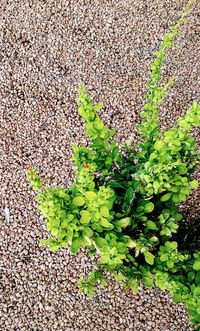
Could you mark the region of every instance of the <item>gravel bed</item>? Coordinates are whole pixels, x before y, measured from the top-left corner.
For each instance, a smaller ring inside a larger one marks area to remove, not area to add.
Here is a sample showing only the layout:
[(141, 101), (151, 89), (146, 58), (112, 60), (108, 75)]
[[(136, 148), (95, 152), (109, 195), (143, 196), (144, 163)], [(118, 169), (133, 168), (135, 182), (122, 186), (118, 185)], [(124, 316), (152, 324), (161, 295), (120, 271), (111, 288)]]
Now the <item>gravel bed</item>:
[[(99, 1), (35, 0), (1, 0), (0, 7), (1, 16), (0, 25), (0, 206), (0, 330), (5, 331), (91, 331), (154, 331), (192, 331), (184, 305), (174, 305), (169, 295), (159, 290), (151, 292), (143, 287), (137, 295), (124, 291), (110, 280), (109, 285), (105, 288), (100, 287), (92, 301), (79, 293), (76, 286), (76, 280), (93, 268), (94, 261), (85, 257), (83, 251), (75, 256), (64, 250), (53, 253), (39, 246), (39, 240), (47, 235), (43, 224), (43, 220), (37, 210), (34, 196), (25, 179), (26, 168), (31, 164), (37, 167), (45, 182), (51, 185), (69, 185), (74, 175), (71, 165), (72, 143), (86, 143), (82, 121), (77, 113), (75, 100), (77, 96), (76, 88), (82, 81), (86, 84), (95, 101), (103, 101), (106, 105), (102, 113), (102, 118), (117, 131), (117, 139), (124, 141), (129, 138), (134, 142), (137, 137), (135, 127), (144, 102), (143, 96), (152, 58), (152, 52), (159, 47), (162, 36), (176, 20), (179, 12), (187, 1), (177, 0), (148, 1), (144, 0), (103, 0)], [(199, 100), (200, 83), (198, 66), (200, 50), (198, 23), (199, 7), (195, 4), (188, 20), (168, 57), (168, 63), (165, 68), (164, 80), (174, 74), (177, 78), (162, 109), (161, 116), (162, 128), (167, 127), (173, 123), (177, 117), (185, 113), (193, 99)], [(200, 208), (198, 202), (200, 196), (198, 190), (188, 200), (184, 208), (195, 216)], [(3, 213), (6, 207), (6, 218)], [(198, 129), (193, 134), (198, 135)]]

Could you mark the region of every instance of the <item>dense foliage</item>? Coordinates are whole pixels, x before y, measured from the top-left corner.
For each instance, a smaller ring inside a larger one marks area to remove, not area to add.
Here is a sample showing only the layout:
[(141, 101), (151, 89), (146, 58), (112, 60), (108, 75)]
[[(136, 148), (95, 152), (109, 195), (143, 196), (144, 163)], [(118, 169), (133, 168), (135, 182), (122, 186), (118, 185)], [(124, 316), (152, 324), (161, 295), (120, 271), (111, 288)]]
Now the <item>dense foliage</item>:
[(192, 129), (200, 124), (200, 106), (194, 101), (184, 117), (179, 118), (175, 126), (165, 131), (160, 130), (158, 117), (160, 109), (160, 104), (173, 80), (169, 80), (167, 84), (161, 85), (161, 66), (165, 62), (166, 52), (171, 46), (190, 7), (189, 2), (177, 23), (165, 37), (152, 65), (150, 78), (147, 87), (146, 101), (138, 129), (140, 136), (137, 146), (124, 146), (113, 139), (115, 132), (104, 125), (98, 114), (103, 105), (99, 104), (94, 106), (84, 87), (81, 87), (78, 102), (78, 110), (85, 122), (86, 130), (92, 142), (87, 146), (74, 146), (73, 162), (76, 170), (76, 180), (69, 189), (60, 187), (52, 188), (43, 186), (40, 178), (32, 168), (28, 173), (28, 179), (33, 188), (38, 192), (36, 198), (39, 203), (39, 209), (46, 218), (46, 226), (51, 235), (47, 240), (43, 240), (42, 244), (53, 250), (70, 246), (72, 254), (78, 252), (81, 247), (85, 247), (90, 255), (95, 253), (99, 256), (98, 269), (79, 282), (80, 289), (84, 291), (87, 295), (92, 296), (97, 283), (106, 284), (104, 270), (108, 270), (120, 283), (136, 292), (142, 281), (149, 288), (157, 286), (163, 290), (168, 290), (173, 296), (175, 302), (183, 302), (188, 306), (190, 316), (196, 328), (200, 330), (200, 251), (198, 246), (194, 252), (186, 248), (179, 248), (182, 239), (178, 229), (186, 224), (183, 216), (179, 211), (179, 204), (185, 201), (189, 194), (198, 187), (198, 182), (192, 176), (198, 161), (195, 140), (190, 134)]

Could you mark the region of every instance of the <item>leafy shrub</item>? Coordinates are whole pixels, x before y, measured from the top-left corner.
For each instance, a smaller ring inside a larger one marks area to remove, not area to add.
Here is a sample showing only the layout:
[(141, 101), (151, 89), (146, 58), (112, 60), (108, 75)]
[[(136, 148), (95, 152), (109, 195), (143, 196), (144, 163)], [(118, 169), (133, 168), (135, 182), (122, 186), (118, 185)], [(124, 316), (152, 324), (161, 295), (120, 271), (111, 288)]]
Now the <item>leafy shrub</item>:
[(81, 247), (85, 247), (89, 255), (97, 253), (99, 257), (98, 269), (79, 282), (80, 289), (90, 296), (94, 293), (97, 283), (106, 284), (104, 269), (113, 274), (117, 281), (136, 292), (142, 282), (149, 288), (157, 286), (163, 290), (168, 290), (173, 296), (175, 302), (183, 302), (188, 306), (190, 316), (197, 329), (200, 329), (200, 251), (192, 252), (186, 248), (180, 249), (179, 244), (182, 240), (179, 231), (179, 225), (184, 226), (185, 222), (178, 208), (180, 203), (186, 201), (187, 196), (198, 187), (198, 182), (191, 177), (198, 161), (195, 140), (190, 134), (191, 130), (200, 123), (200, 106), (194, 101), (184, 117), (179, 118), (175, 126), (165, 131), (160, 130), (158, 117), (161, 103), (173, 81), (171, 78), (166, 84), (161, 85), (161, 66), (165, 61), (166, 53), (173, 43), (186, 14), (190, 8), (192, 2), (189, 2), (175, 26), (166, 34), (152, 65), (150, 77), (147, 87), (146, 102), (141, 117), (141, 122), (138, 126), (140, 136), (137, 146), (127, 146), (120, 144), (112, 138), (116, 132), (106, 127), (97, 112), (103, 107), (102, 103), (94, 106), (85, 88), (81, 86), (78, 101), (78, 110), (85, 122), (86, 130), (92, 142), (87, 146), (74, 146), (73, 162), (76, 170), (76, 179), (69, 189), (60, 187), (52, 188), (43, 186), (40, 178), (34, 169), (29, 170), (27, 177), (32, 187), (38, 192), (36, 199), (39, 204), (39, 209), (46, 218), (46, 226), (51, 235), (47, 240), (43, 240), (41, 244), (54, 251), (71, 245), (71, 253), (77, 253)]

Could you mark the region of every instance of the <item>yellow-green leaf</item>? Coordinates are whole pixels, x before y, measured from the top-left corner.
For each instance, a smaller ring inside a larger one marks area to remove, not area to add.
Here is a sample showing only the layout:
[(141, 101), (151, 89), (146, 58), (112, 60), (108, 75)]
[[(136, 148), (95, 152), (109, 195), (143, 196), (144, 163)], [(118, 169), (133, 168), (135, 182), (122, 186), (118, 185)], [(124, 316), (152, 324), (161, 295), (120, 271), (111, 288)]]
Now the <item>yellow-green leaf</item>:
[(112, 224), (107, 221), (107, 219), (103, 218), (100, 220), (100, 223), (103, 227), (108, 228), (110, 229), (114, 227)]
[(108, 218), (109, 216), (109, 209), (106, 207), (104, 206), (100, 208), (100, 212), (101, 216)]
[(164, 202), (169, 200), (170, 199), (172, 194), (170, 193), (166, 193), (168, 194), (163, 195), (160, 200), (160, 201)]
[(155, 149), (159, 151), (163, 148), (164, 144), (164, 142), (160, 140), (158, 141), (154, 144)]
[(92, 215), (89, 211), (85, 210), (84, 210), (80, 212), (81, 216), (80, 222), (83, 224), (88, 224), (90, 222)]
[(197, 180), (194, 180), (190, 182), (190, 187), (193, 189), (197, 189), (199, 185)]
[(85, 204), (85, 200), (82, 196), (78, 196), (73, 199), (73, 203), (77, 206), (83, 206)]
[(57, 236), (59, 232), (59, 228), (54, 228), (51, 230), (51, 234), (56, 237)]
[(90, 201), (95, 201), (93, 200), (97, 199), (97, 194), (95, 192), (89, 191), (85, 193), (85, 197)]
[(131, 224), (131, 218), (130, 217), (126, 217), (121, 219), (116, 223), (118, 224), (123, 228), (125, 228)]
[(149, 264), (152, 265), (154, 264), (154, 258), (155, 258), (153, 254), (148, 251), (144, 252), (145, 261)]

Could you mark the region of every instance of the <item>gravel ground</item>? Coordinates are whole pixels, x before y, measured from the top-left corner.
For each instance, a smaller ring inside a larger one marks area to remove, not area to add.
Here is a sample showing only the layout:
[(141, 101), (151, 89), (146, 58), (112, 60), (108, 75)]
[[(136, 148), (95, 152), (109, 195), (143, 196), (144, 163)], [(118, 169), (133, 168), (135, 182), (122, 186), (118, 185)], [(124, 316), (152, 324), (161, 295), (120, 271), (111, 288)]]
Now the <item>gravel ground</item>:
[[(143, 96), (152, 58), (152, 52), (159, 46), (162, 36), (175, 21), (180, 10), (186, 2), (181, 0), (134, 0), (69, 1), (55, 0), (1, 0), (0, 43), (1, 47), (0, 76), (1, 91), (0, 106), (1, 113), (0, 134), (0, 192), (1, 198), (0, 207), (9, 210), (10, 216), (6, 223), (2, 211), (0, 218), (0, 331), (49, 331), (53, 330), (68, 331), (118, 331), (192, 331), (184, 305), (173, 305), (169, 295), (158, 290), (151, 292), (142, 288), (137, 295), (123, 291), (111, 281), (108, 287), (99, 289), (92, 301), (78, 292), (75, 280), (92, 269), (93, 261), (86, 258), (82, 252), (75, 256), (63, 250), (53, 253), (43, 248), (39, 248), (39, 240), (46, 236), (43, 220), (37, 211), (34, 196), (25, 179), (26, 167), (31, 164), (37, 167), (45, 182), (54, 185), (67, 185), (73, 178), (73, 172), (71, 167), (72, 143), (86, 143), (82, 122), (76, 111), (76, 86), (84, 81), (96, 101), (103, 101), (106, 105), (101, 115), (108, 123), (117, 130), (117, 140), (136, 139), (135, 125), (144, 102)], [(199, 99), (199, 40), (198, 23), (199, 7), (194, 5), (187, 22), (168, 57), (164, 77), (174, 74), (177, 78), (162, 109), (161, 123), (163, 127), (171, 125), (177, 117), (184, 113), (194, 99)], [(198, 200), (200, 192), (196, 192), (188, 201), (185, 208), (194, 216), (199, 210)]]

